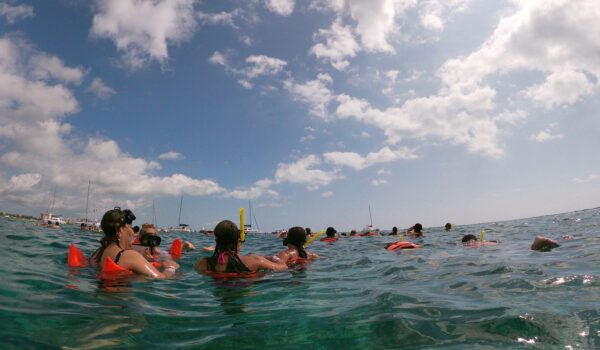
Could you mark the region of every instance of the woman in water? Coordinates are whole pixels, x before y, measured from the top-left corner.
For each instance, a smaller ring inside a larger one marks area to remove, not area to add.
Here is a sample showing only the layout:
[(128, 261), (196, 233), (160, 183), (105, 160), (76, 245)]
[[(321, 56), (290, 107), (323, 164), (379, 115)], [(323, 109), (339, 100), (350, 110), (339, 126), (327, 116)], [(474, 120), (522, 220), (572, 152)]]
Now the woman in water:
[(154, 267), (139, 253), (132, 249), (132, 243), (133, 230), (131, 225), (136, 216), (129, 210), (121, 210), (118, 206), (115, 209), (107, 211), (104, 215), (101, 221), (101, 226), (104, 236), (101, 240), (101, 246), (92, 256), (101, 268), (103, 268), (107, 257), (111, 258), (116, 264), (135, 273), (155, 278), (165, 278), (174, 274), (179, 265), (173, 261), (163, 263), (164, 271), (160, 272)]
[(272, 257), (272, 261), (278, 262), (282, 262), (289, 265), (299, 261), (299, 259), (311, 259), (320, 258), (317, 254), (308, 252), (304, 249), (304, 245), (306, 242), (306, 231), (300, 226), (289, 228), (287, 236), (282, 243), (289, 248)]
[(273, 262), (261, 256), (252, 254), (248, 255), (239, 255), (239, 251), (242, 243), (240, 239), (240, 231), (235, 223), (228, 220), (224, 220), (217, 224), (214, 230), (214, 234), (216, 243), (213, 255), (208, 258), (201, 258), (196, 264), (195, 268), (198, 273), (209, 275), (216, 273), (230, 273), (247, 274), (256, 272), (259, 270), (265, 270), (282, 271), (287, 270), (287, 265), (282, 262)]
[(422, 233), (423, 227), (420, 223), (416, 223), (416, 224), (407, 230), (407, 235), (410, 237), (422, 237), (423, 235), (423, 231)]
[[(164, 260), (164, 258), (169, 258), (167, 253), (159, 248), (162, 240), (156, 228), (153, 224), (146, 223), (143, 224), (138, 238), (134, 242), (133, 248), (139, 252), (150, 261), (157, 259)], [(189, 241), (184, 241), (182, 247), (183, 249), (190, 250), (195, 250), (195, 246)]]

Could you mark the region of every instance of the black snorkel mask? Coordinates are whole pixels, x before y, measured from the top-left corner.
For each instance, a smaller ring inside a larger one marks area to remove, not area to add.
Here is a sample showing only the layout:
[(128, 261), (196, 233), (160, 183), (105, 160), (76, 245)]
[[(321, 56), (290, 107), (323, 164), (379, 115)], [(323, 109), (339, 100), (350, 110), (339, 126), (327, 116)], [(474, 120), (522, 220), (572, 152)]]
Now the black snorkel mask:
[(150, 235), (143, 235), (140, 239), (139, 243), (141, 246), (154, 247), (160, 246), (161, 241), (161, 237), (160, 236)]
[(134, 220), (136, 220), (136, 217), (132, 211), (128, 209), (123, 210), (122, 211), (120, 207), (114, 207), (114, 210), (118, 210), (123, 212), (124, 216), (124, 223), (127, 224), (131, 225)]

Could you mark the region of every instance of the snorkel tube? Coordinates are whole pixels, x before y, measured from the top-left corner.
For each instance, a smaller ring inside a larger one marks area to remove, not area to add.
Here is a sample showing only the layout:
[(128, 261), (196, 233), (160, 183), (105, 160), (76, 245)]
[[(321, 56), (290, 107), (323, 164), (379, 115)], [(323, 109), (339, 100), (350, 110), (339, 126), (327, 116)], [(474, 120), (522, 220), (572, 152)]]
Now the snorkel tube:
[(245, 241), (245, 234), (244, 209), (242, 206), (239, 211), (240, 219), (240, 247)]
[(485, 233), (485, 231), (483, 228), (480, 233), (479, 240), (481, 242), (483, 242), (484, 237)]
[(320, 230), (304, 244), (304, 247), (306, 247), (313, 242), (317, 238), (324, 233), (325, 233), (325, 230)]

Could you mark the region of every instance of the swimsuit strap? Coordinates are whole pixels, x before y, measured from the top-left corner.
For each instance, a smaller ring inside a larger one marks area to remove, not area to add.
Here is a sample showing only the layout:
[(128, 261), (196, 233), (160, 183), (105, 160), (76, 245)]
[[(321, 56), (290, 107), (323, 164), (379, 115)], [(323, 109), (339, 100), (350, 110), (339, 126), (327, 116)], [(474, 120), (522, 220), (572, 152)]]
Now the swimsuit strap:
[(122, 250), (118, 252), (114, 260), (115, 263), (118, 263), (119, 259), (120, 259), (121, 255), (125, 250)]

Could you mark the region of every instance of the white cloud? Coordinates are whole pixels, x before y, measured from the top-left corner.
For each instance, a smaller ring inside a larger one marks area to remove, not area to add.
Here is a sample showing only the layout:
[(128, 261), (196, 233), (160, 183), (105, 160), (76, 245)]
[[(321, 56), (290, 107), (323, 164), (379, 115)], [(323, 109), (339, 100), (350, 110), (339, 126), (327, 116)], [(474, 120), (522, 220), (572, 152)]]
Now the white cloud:
[(573, 71), (560, 71), (558, 72), (553, 72), (546, 77), (546, 81), (542, 84), (530, 87), (524, 91), (525, 96), (541, 104), (547, 109), (551, 109), (557, 106), (561, 106), (575, 103), (583, 97), (592, 93), (595, 85), (589, 81), (584, 73)]
[(327, 74), (318, 74), (317, 79), (301, 84), (296, 83), (290, 79), (285, 81), (284, 84), (285, 88), (290, 92), (295, 100), (308, 104), (310, 107), (310, 113), (320, 118), (327, 119), (328, 115), (328, 104), (333, 100), (333, 95), (327, 86), (331, 84), (334, 80)]
[(237, 28), (234, 22), (235, 13), (231, 12), (207, 13), (199, 11), (197, 15), (199, 22), (206, 25), (215, 25), (220, 24), (228, 26), (233, 28)]
[(196, 17), (194, 11), (194, 0), (107, 0), (103, 1), (97, 0), (96, 5), (97, 12), (94, 16), (91, 31), (92, 35), (99, 38), (106, 38), (112, 40), (116, 46), (118, 51), (122, 52), (122, 63), (127, 67), (134, 70), (142, 67), (155, 60), (164, 65), (168, 58), (168, 46), (186, 41), (192, 36), (196, 28)]
[(275, 75), (281, 72), (287, 64), (287, 62), (283, 60), (263, 55), (253, 55), (246, 58), (246, 63), (250, 64), (241, 72), (249, 79), (253, 79), (259, 76), (264, 75)]
[(33, 189), (40, 181), (42, 177), (40, 174), (34, 173), (27, 173), (11, 177), (7, 183), (0, 177), (0, 193), (4, 195), (6, 194), (13, 193), (26, 192)]
[(386, 175), (391, 175), (391, 171), (384, 169), (379, 169), (376, 173), (381, 176)]
[(596, 175), (592, 174), (594, 175), (589, 175), (585, 177), (582, 178), (576, 177), (572, 179), (572, 182), (580, 184), (581, 183), (585, 183), (589, 182), (594, 181), (600, 178), (600, 176)]
[(284, 16), (288, 16), (292, 14), (294, 10), (295, 2), (294, 0), (264, 0), (266, 6), (268, 10), (279, 15)]
[(235, 198), (245, 200), (251, 200), (266, 196), (273, 198), (278, 198), (279, 196), (278, 192), (275, 191), (270, 188), (274, 182), (269, 179), (262, 179), (255, 182), (254, 185), (247, 189), (238, 189), (225, 193), (224, 197), (231, 198)]
[(310, 142), (315, 140), (317, 138), (313, 135), (311, 133), (300, 138), (300, 142)]
[(22, 4), (14, 6), (6, 3), (0, 3), (0, 16), (5, 18), (5, 19), (8, 24), (13, 24), (20, 20), (35, 16), (34, 15), (34, 11), (32, 6)]
[(470, 0), (430, 0), (428, 1), (423, 1), (419, 3), (419, 14), (422, 26), (426, 29), (432, 31), (439, 32), (443, 30), (448, 19), (457, 13), (465, 11)]
[(102, 79), (98, 78), (95, 78), (90, 85), (87, 90), (95, 95), (97, 98), (102, 99), (107, 99), (109, 98), (116, 93), (116, 91), (110, 87), (105, 84)]
[(248, 56), (245, 60), (246, 66), (239, 68), (237, 68), (230, 63), (227, 55), (216, 50), (209, 59), (211, 63), (223, 66), (226, 72), (239, 77), (238, 82), (241, 86), (247, 89), (250, 89), (254, 87), (253, 79), (263, 76), (274, 76), (282, 72), (287, 64), (286, 61), (276, 58), (263, 55), (254, 55)]
[(332, 197), (334, 193), (330, 191), (325, 192), (321, 193), (321, 196), (324, 198), (328, 198)]
[[(158, 163), (134, 157), (122, 151), (114, 140), (97, 138), (82, 139), (70, 135), (72, 126), (64, 122), (65, 118), (79, 112), (79, 105), (72, 92), (66, 84), (76, 80), (57, 73), (77, 69), (59, 65), (53, 66), (56, 70), (48, 70), (46, 64), (38, 68), (39, 61), (31, 58), (53, 56), (39, 52), (21, 40), (5, 37), (0, 39), (0, 140), (5, 146), (0, 153), (0, 168), (11, 173), (24, 174), (13, 178), (7, 182), (12, 188), (22, 189), (28, 186), (37, 186), (37, 190), (20, 199), (13, 196), (0, 196), (0, 202), (12, 201), (26, 205), (40, 206), (40, 192), (47, 192), (56, 185), (64, 193), (63, 198), (80, 198), (90, 179), (94, 182), (96, 191), (103, 196), (118, 199), (124, 196), (143, 197), (147, 195), (178, 195), (182, 193), (193, 195), (206, 195), (223, 192), (222, 188), (213, 180), (191, 178), (180, 173), (164, 177), (154, 176), (152, 172), (160, 167)], [(73, 203), (64, 202), (65, 207), (74, 207)], [(44, 71), (49, 74), (31, 73)], [(53, 62), (63, 62), (57, 58)]]
[(158, 158), (158, 159), (163, 160), (179, 160), (184, 158), (182, 154), (177, 152), (171, 151), (159, 155)]
[(320, 29), (318, 33), (314, 35), (315, 39), (323, 39), (326, 43), (319, 43), (315, 45), (310, 49), (310, 53), (314, 55), (318, 58), (330, 62), (333, 67), (340, 71), (346, 69), (350, 63), (346, 58), (349, 57), (355, 57), (360, 50), (360, 46), (356, 41), (349, 26), (343, 26), (340, 19), (336, 19), (332, 24), (330, 29)]
[(373, 179), (371, 182), (372, 186), (373, 186), (377, 187), (388, 183), (388, 181), (384, 179)]
[(327, 162), (340, 166), (345, 166), (350, 167), (356, 170), (362, 170), (368, 167), (378, 164), (390, 162), (403, 159), (406, 160), (415, 159), (419, 157), (413, 151), (405, 147), (396, 150), (392, 150), (388, 147), (384, 147), (376, 152), (370, 152), (364, 157), (357, 153), (351, 152), (328, 152), (323, 155)]
[(533, 140), (537, 142), (545, 142), (558, 139), (562, 139), (565, 135), (554, 133), (554, 129), (559, 125), (555, 123), (552, 123), (545, 129), (534, 134), (529, 137)]
[(229, 67), (228, 61), (226, 55), (218, 51), (215, 51), (211, 57), (209, 58), (209, 62), (210, 62), (214, 64), (221, 65), (225, 67)]
[(327, 172), (319, 169), (315, 169), (315, 167), (321, 164), (321, 160), (315, 155), (309, 155), (307, 156), (296, 161), (296, 162), (287, 164), (283, 163), (278, 164), (275, 176), (276, 183), (284, 183), (284, 182), (307, 185), (309, 190), (315, 190), (322, 186), (329, 184), (333, 180), (340, 178), (335, 172)]

